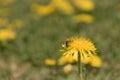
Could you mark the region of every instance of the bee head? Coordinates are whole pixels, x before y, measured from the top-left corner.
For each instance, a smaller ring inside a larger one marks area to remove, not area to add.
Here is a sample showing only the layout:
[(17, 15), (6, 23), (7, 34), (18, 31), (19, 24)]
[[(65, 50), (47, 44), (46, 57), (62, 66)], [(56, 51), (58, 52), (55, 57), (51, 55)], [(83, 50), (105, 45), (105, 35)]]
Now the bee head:
[(72, 41), (73, 40), (69, 39), (65, 41), (65, 47), (69, 47), (69, 45)]

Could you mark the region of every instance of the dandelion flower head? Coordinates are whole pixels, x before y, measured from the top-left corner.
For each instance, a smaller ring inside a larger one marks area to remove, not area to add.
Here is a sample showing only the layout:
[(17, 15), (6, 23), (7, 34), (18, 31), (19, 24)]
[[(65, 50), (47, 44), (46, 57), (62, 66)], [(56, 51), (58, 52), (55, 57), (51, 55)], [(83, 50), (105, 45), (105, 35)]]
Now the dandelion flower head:
[(9, 29), (4, 29), (0, 30), (0, 41), (13, 40), (16, 38), (16, 34), (13, 30)]
[(72, 57), (67, 57), (63, 56), (58, 59), (58, 64), (61, 65), (67, 64), (71, 64), (76, 62), (74, 58), (71, 56)]
[(45, 62), (44, 63), (48, 66), (54, 66), (56, 63), (57, 62), (53, 59), (45, 59)]
[(91, 59), (90, 63), (89, 64), (93, 67), (100, 67), (102, 65), (102, 61), (100, 57), (96, 55), (94, 55)]
[(65, 14), (68, 15), (72, 14), (74, 10), (71, 4), (66, 0), (53, 0), (52, 3), (57, 9), (61, 11)]
[(88, 39), (81, 37), (71, 37), (73, 38), (69, 38), (63, 45), (62, 44), (63, 50), (61, 50), (64, 56), (68, 57), (72, 56), (73, 58), (77, 60), (78, 52), (80, 53), (81, 59), (83, 59), (83, 60), (87, 58), (87, 57), (94, 56), (92, 55), (96, 54), (96, 49), (93, 43)]
[(94, 4), (92, 0), (73, 0), (74, 5), (80, 9), (80, 10), (87, 11), (92, 11), (94, 8)]
[(93, 22), (94, 20), (93, 16), (86, 14), (79, 14), (75, 16), (74, 15), (73, 19), (75, 23), (84, 23), (88, 24)]
[(54, 12), (55, 10), (54, 6), (52, 4), (46, 5), (33, 4), (31, 7), (31, 10), (38, 15), (42, 16), (46, 16)]

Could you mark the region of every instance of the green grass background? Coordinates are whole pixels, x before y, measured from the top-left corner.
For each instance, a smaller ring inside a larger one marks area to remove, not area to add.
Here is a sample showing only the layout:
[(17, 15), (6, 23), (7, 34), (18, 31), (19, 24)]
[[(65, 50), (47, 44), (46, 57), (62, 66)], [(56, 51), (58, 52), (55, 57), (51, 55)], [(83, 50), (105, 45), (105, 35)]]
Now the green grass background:
[[(40, 18), (37, 20), (32, 19), (32, 14), (30, 10), (30, 7), (32, 3), (32, 0), (17, 0), (15, 3), (9, 6), (11, 9), (11, 14), (7, 17), (11, 20), (18, 19), (22, 19), (24, 22), (24, 27), (21, 29), (16, 31), (18, 32), (17, 39), (12, 43), (8, 44), (6, 48), (3, 51), (1, 48), (0, 55), (0, 61), (7, 63), (7, 67), (9, 67), (13, 63), (9, 60), (16, 62), (18, 61), (20, 63), (17, 65), (22, 65), (27, 63), (28, 62), (32, 65), (28, 71), (24, 73), (23, 74), (22, 76), (17, 79), (12, 79), (11, 76), (11, 72), (9, 68), (6, 69), (0, 68), (0, 80), (76, 80), (76, 76), (75, 72), (74, 72), (67, 76), (64, 76), (60, 74), (55, 75), (51, 75), (47, 73), (49, 69), (43, 68), (45, 67), (44, 63), (44, 59), (49, 58), (57, 59), (61, 54), (59, 51), (61, 48), (61, 43), (68, 38), (72, 36), (83, 36), (93, 41), (98, 49), (98, 52), (101, 57), (102, 58), (104, 67), (102, 67), (94, 74), (89, 73), (88, 78), (87, 80), (120, 80), (120, 61), (119, 63), (120, 57), (120, 28), (120, 18), (117, 16), (120, 15), (120, 9), (117, 8), (118, 5), (120, 5), (120, 1), (118, 0), (93, 0), (95, 4), (95, 10), (90, 13), (90, 14), (94, 16), (95, 20), (94, 23), (88, 25), (82, 24), (74, 24), (71, 19), (72, 19), (72, 16), (67, 16), (57, 13), (55, 13), (50, 16), (44, 17), (45, 18)], [(40, 0), (42, 1), (35, 1), (39, 3), (44, 3), (44, 1)], [(25, 69), (21, 69), (20, 71), (24, 70)]]

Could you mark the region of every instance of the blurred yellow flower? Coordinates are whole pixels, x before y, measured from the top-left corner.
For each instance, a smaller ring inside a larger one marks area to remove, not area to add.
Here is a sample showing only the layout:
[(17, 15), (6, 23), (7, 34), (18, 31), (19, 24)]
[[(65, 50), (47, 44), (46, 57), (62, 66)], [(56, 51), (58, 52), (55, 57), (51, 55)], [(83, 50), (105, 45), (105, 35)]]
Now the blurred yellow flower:
[(59, 58), (58, 61), (58, 65), (63, 65), (67, 63), (71, 64), (75, 62), (75, 61), (73, 57), (67, 57), (63, 56)]
[(58, 65), (63, 65), (67, 63), (66, 59), (63, 55), (63, 57), (60, 57), (58, 60)]
[(0, 11), (0, 16), (4, 17), (2, 16), (8, 16), (10, 13), (10, 8), (1, 8)]
[(46, 59), (44, 63), (48, 66), (54, 66), (56, 63), (57, 62), (53, 59)]
[(9, 29), (4, 29), (0, 30), (0, 41), (4, 42), (5, 40), (5, 42), (9, 40), (14, 40), (16, 38), (16, 34), (13, 30)]
[(92, 0), (73, 0), (74, 5), (81, 10), (88, 11), (90, 11), (94, 9), (94, 4)]
[(34, 4), (31, 6), (31, 10), (38, 15), (42, 16), (46, 16), (49, 15), (55, 11), (55, 7), (51, 4), (47, 5), (42, 5)]
[(15, 2), (17, 0), (0, 0), (0, 4), (4, 6), (6, 6)]
[(15, 20), (11, 23), (10, 23), (6, 26), (9, 28), (20, 28), (24, 25), (23, 24), (22, 20), (17, 19)]
[(68, 15), (72, 14), (74, 10), (70, 3), (66, 0), (53, 0), (52, 4), (58, 9), (62, 11), (64, 14)]
[(72, 65), (70, 64), (68, 64), (64, 66), (63, 69), (64, 74), (69, 74), (73, 69)]
[(90, 64), (92, 67), (100, 67), (102, 65), (102, 61), (100, 57), (96, 55), (95, 55), (93, 56), (92, 56)]
[(76, 23), (84, 23), (88, 24), (93, 22), (94, 20), (93, 16), (92, 16), (88, 14), (81, 14), (77, 15), (73, 17), (73, 21)]
[(74, 58), (72, 56), (70, 57), (66, 57), (67, 63), (71, 63), (71, 64), (75, 62)]
[(8, 19), (4, 18), (0, 18), (0, 27), (4, 27), (9, 24)]
[(88, 39), (82, 37), (78, 38), (80, 37), (71, 37), (73, 38), (69, 38), (63, 45), (62, 44), (63, 50), (61, 50), (64, 56), (69, 57), (73, 57), (77, 62), (78, 58), (78, 51), (80, 54), (82, 60), (83, 58), (83, 61), (86, 60), (87, 57), (92, 57), (95, 53), (96, 55), (96, 49), (93, 43)]

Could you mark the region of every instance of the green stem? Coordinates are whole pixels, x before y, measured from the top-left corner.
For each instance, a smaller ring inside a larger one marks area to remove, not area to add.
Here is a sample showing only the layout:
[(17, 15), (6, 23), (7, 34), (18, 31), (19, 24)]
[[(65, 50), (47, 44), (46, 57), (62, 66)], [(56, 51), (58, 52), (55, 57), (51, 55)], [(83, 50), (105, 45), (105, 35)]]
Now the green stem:
[(78, 71), (79, 79), (82, 80), (83, 80), (82, 72), (83, 74), (82, 69), (81, 58), (79, 50), (78, 52)]

